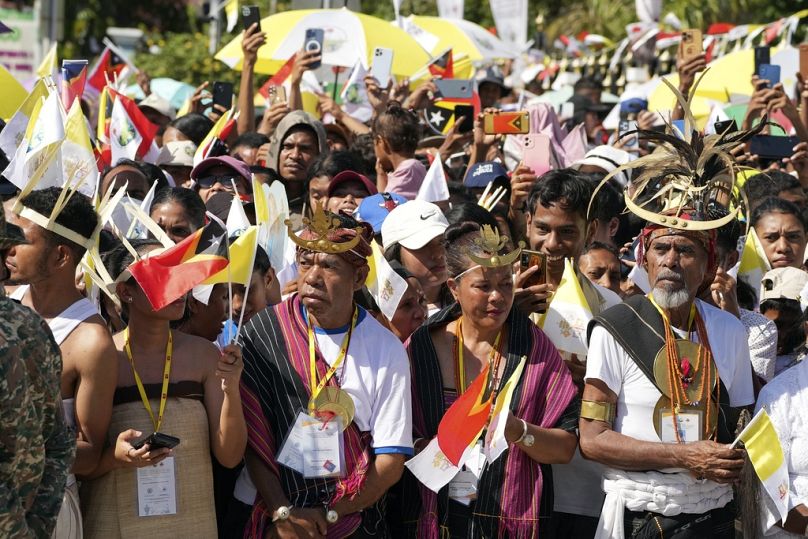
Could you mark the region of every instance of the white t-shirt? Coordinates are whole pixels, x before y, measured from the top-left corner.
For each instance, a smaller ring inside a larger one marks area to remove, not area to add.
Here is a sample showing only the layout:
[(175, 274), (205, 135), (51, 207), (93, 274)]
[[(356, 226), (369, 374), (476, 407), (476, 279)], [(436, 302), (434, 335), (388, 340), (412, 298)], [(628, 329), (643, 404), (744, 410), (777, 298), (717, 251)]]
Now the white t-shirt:
[[(639, 440), (661, 442), (653, 423), (653, 412), (656, 404), (661, 396), (660, 392), (606, 329), (599, 325), (592, 330), (587, 359), (585, 380), (599, 379), (618, 396), (614, 431)], [(727, 389), (731, 407), (739, 407), (753, 404), (754, 400), (749, 353), (746, 330), (739, 320), (732, 315), (696, 299), (697, 307), (704, 321), (714, 359), (721, 379)], [(686, 333), (675, 330), (678, 337), (684, 338)], [(690, 338), (695, 342), (699, 341), (694, 331)]]
[[(354, 420), (360, 431), (371, 433), (374, 454), (395, 453), (413, 455), (410, 371), (409, 360), (405, 348), (398, 338), (365, 311), (360, 308), (346, 358), (335, 374), (340, 382), (340, 387), (351, 395), (356, 409)], [(320, 351), (328, 364), (332, 365), (339, 355), (342, 342), (348, 327), (329, 331), (315, 327), (315, 337)], [(256, 490), (245, 467), (238, 478), (233, 495), (244, 504), (253, 505), (256, 495)]]

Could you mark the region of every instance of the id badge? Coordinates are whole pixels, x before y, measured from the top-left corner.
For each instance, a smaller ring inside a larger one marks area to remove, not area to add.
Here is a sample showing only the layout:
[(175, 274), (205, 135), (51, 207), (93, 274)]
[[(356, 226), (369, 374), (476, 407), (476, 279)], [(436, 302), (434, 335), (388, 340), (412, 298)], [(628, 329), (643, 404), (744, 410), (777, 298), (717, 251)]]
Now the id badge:
[(337, 416), (326, 422), (300, 411), (292, 428), (285, 439), (277, 458), (279, 463), (298, 472), (306, 478), (318, 478), (339, 477), (343, 475), (344, 467), (344, 443), (342, 433), (341, 418)]
[(153, 466), (137, 468), (138, 516), (143, 517), (177, 514), (177, 507), (175, 473), (175, 464), (174, 457), (168, 457)]
[(665, 443), (689, 443), (701, 440), (703, 412), (695, 409), (683, 410), (676, 414), (676, 428), (678, 431), (678, 440), (674, 425), (673, 414), (671, 408), (663, 408), (659, 410), (659, 418), (661, 431), (660, 436), (661, 441)]

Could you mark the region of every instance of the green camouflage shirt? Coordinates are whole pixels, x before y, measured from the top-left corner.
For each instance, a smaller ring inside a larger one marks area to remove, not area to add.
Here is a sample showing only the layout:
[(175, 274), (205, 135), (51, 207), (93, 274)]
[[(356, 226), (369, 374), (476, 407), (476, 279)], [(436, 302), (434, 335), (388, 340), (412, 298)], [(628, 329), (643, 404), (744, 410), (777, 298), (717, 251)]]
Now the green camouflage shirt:
[(32, 311), (6, 298), (0, 298), (0, 538), (31, 537), (47, 538), (51, 536), (62, 501), (67, 475), (74, 458), (76, 438), (64, 421), (60, 392), (60, 381), (62, 364), (60, 351), (46, 323)]

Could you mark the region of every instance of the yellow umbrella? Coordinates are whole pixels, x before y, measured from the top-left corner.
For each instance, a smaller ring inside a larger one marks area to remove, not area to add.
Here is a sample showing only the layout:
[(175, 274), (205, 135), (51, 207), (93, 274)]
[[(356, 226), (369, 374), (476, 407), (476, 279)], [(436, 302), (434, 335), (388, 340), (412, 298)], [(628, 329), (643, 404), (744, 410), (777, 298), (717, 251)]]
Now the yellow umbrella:
[[(728, 54), (712, 62), (696, 90), (696, 97), (694, 101), (694, 115), (699, 116), (696, 112), (706, 110), (709, 115), (709, 100), (725, 103), (729, 103), (731, 95), (751, 96), (753, 89), (751, 82), (751, 78), (754, 68), (754, 58), (752, 49), (746, 49)], [(674, 108), (675, 98), (667, 86), (661, 84), (654, 90), (649, 98), (649, 111), (670, 110)], [(674, 85), (678, 86), (679, 78), (676, 73), (665, 77)]]
[[(366, 67), (371, 65), (373, 52), (376, 47), (391, 48), (394, 52), (392, 71), (398, 78), (411, 75), (428, 62), (430, 57), (411, 36), (381, 19), (343, 9), (296, 10), (280, 13), (264, 18), (261, 22), (261, 29), (267, 33), (267, 43), (259, 50), (256, 73), (273, 74), (295, 53), (302, 49), (306, 29), (324, 29), (323, 62), (324, 66), (339, 66), (351, 68), (360, 60)], [(242, 56), (240, 35), (218, 52), (215, 57), (234, 69), (241, 69)]]
[(452, 47), (454, 56), (465, 54), (472, 62), (477, 61), (504, 58), (512, 58), (516, 56), (518, 51), (514, 51), (509, 45), (476, 23), (461, 19), (453, 19), (425, 16), (411, 16), (407, 20), (439, 39), (429, 52), (434, 55), (439, 54)]

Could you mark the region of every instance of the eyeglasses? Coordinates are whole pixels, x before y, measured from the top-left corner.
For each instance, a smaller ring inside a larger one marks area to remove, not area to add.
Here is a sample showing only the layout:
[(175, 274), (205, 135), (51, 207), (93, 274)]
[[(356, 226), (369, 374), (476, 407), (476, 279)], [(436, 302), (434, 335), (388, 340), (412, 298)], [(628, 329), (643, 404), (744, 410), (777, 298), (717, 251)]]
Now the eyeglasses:
[(219, 176), (208, 176), (199, 178), (196, 180), (198, 185), (203, 188), (211, 188), (217, 183), (221, 184), (225, 190), (232, 191), (234, 182), (240, 180), (242, 176), (226, 175), (221, 175)]

